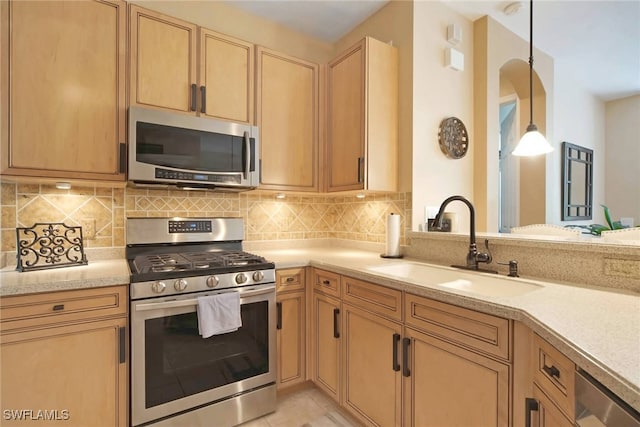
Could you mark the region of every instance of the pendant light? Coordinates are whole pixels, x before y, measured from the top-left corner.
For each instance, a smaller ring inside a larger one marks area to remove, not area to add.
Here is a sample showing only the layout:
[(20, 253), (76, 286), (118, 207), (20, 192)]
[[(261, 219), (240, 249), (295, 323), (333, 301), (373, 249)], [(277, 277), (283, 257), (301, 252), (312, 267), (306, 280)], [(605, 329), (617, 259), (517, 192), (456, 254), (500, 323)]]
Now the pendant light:
[(525, 133), (512, 153), (514, 156), (534, 156), (551, 152), (553, 148), (542, 134), (538, 130), (537, 126), (533, 122), (533, 0), (530, 0), (530, 45), (529, 68), (530, 121)]

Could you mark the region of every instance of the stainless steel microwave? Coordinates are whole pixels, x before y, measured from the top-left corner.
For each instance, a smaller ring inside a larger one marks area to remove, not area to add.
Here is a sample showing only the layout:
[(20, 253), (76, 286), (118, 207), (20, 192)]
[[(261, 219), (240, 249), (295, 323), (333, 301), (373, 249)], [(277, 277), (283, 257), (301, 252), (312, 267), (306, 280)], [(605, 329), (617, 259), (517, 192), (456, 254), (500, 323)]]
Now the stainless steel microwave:
[(138, 107), (129, 107), (129, 118), (128, 181), (136, 185), (157, 185), (174, 186), (182, 188), (235, 190), (239, 191), (256, 188), (259, 184), (260, 171), (258, 127), (215, 119)]

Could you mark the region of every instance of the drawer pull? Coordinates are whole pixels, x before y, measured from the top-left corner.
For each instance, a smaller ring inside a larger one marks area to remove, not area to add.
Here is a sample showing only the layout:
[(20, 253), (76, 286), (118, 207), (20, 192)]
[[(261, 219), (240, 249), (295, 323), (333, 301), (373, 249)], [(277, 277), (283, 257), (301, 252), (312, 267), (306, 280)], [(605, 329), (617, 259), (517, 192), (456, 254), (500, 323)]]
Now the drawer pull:
[(554, 366), (549, 367), (545, 365), (544, 365), (542, 369), (546, 373), (550, 376), (555, 378), (558, 379), (560, 378), (560, 371)]
[(330, 280), (329, 280), (326, 279), (322, 281), (323, 286), (324, 285), (328, 285), (327, 286), (331, 284)]
[(394, 333), (393, 335), (393, 339), (392, 343), (393, 347), (393, 356), (392, 367), (393, 371), (400, 371), (400, 365), (398, 361), (398, 345), (400, 341), (401, 337), (399, 333)]
[(286, 282), (292, 282), (296, 279), (293, 277), (287, 277), (286, 280)]
[(411, 339), (407, 337), (403, 338), (403, 365), (402, 369), (403, 369), (402, 375), (405, 377), (409, 377), (410, 375), (409, 360), (409, 348), (411, 343)]
[(64, 310), (64, 304), (57, 304), (53, 306), (53, 311), (60, 311)]
[(276, 304), (277, 312), (276, 330), (281, 330), (282, 328), (282, 302), (277, 302)]

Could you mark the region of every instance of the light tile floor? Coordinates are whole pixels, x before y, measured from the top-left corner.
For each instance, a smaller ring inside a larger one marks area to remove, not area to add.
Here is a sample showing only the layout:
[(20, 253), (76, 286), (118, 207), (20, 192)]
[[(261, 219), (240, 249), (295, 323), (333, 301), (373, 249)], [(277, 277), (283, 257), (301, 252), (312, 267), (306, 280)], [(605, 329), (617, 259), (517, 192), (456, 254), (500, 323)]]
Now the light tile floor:
[(241, 425), (241, 427), (357, 427), (361, 425), (339, 409), (332, 400), (315, 387), (311, 386), (297, 391), (278, 396), (276, 412)]

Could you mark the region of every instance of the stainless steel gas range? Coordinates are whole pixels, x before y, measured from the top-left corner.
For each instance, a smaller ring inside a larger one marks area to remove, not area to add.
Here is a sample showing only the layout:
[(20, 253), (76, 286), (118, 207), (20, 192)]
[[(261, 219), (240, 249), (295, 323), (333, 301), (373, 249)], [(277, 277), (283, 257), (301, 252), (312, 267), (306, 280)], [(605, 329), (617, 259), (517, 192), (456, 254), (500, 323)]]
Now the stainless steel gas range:
[[(241, 218), (128, 218), (127, 223), (127, 240), (126, 255), (131, 273), (130, 297), (131, 341), (131, 426), (233, 426), (275, 410), (276, 388), (276, 338), (275, 265), (261, 257), (243, 251), (244, 226)], [(236, 331), (204, 338), (198, 333), (198, 298), (228, 292), (239, 292), (241, 325)]]

